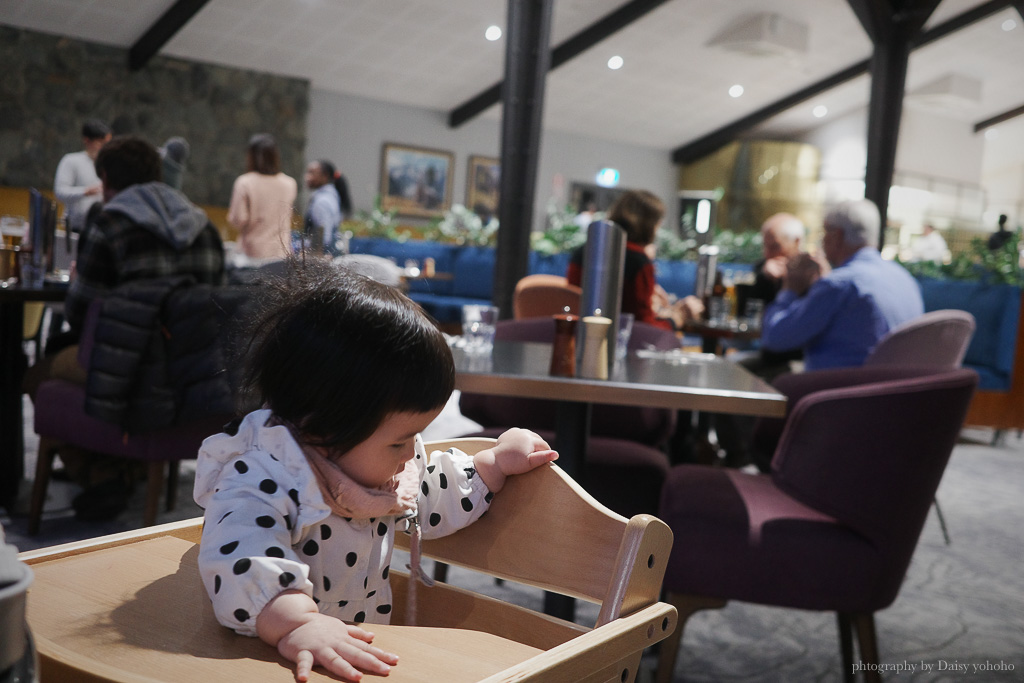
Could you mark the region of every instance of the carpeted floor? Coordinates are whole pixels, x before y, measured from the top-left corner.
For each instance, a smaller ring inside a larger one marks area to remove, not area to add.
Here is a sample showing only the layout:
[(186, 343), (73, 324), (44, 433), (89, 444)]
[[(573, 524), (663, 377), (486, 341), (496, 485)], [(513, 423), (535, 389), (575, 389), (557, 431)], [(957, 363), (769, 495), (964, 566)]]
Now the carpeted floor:
[[(875, 616), (883, 665), (915, 668), (885, 673), (886, 681), (1024, 681), (1024, 441), (1011, 434), (1001, 446), (990, 446), (988, 430), (966, 430), (947, 470), (938, 494), (953, 543), (946, 546), (935, 514), (930, 515), (905, 582), (894, 605)], [(674, 680), (681, 682), (733, 681), (738, 682), (829, 682), (842, 680), (834, 615), (732, 603), (721, 610), (699, 613), (690, 619)], [(135, 491), (130, 509), (117, 519), (103, 523), (78, 523), (70, 512), (70, 499), (77, 490), (71, 484), (52, 483), (51, 499), (40, 536), (26, 536), (24, 515), (0, 516), (8, 542), (24, 550), (135, 528), (141, 524), (143, 490)], [(539, 591), (508, 584), (500, 585), (465, 571), (453, 570), (450, 581), (536, 609), (542, 604)], [(184, 462), (177, 510), (161, 514), (161, 522), (202, 515), (192, 501), (193, 463)], [(580, 605), (577, 620), (591, 624), (597, 613), (591, 605)], [(27, 472), (33, 472), (34, 435), (27, 434)], [(643, 670), (641, 680), (649, 680), (650, 672)]]

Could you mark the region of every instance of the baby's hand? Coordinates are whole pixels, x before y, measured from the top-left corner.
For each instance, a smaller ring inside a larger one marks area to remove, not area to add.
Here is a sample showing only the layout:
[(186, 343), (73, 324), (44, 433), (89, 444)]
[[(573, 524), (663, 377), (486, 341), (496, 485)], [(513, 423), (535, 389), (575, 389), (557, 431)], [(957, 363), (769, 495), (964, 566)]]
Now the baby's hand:
[(312, 666), (319, 664), (332, 673), (350, 681), (361, 681), (363, 671), (387, 677), (391, 666), (398, 663), (398, 657), (371, 645), (373, 633), (330, 616), (318, 614), (281, 638), (277, 647), (282, 656), (296, 663), (296, 680), (300, 682), (308, 681)]
[(477, 453), (474, 458), (477, 471), (491, 492), (500, 491), (508, 475), (522, 474), (558, 458), (558, 454), (538, 435), (526, 429), (513, 428), (502, 434), (494, 447)]
[(361, 670), (384, 676), (389, 674), (391, 666), (397, 664), (398, 657), (371, 645), (374, 634), (356, 626), (347, 624), (339, 619), (321, 614), (312, 600), (302, 592), (291, 590), (280, 593), (266, 605), (257, 618), (257, 633), (262, 640), (276, 647), (282, 656), (297, 664), (295, 678), (301, 683), (308, 680), (313, 666), (317, 663), (344, 680), (359, 681), (362, 677)]

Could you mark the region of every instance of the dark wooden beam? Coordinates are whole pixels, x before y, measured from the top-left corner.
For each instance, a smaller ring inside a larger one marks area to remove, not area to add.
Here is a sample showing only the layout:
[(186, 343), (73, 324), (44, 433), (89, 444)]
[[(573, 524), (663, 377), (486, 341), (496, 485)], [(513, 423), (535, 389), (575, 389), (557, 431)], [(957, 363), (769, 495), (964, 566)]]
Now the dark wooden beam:
[(545, 83), (550, 57), (549, 44), (553, 0), (508, 0), (508, 12), (500, 160), (501, 170), (498, 214), (500, 225), (497, 237), (493, 297), (503, 319), (512, 317), (514, 287), (528, 272), (530, 239), (541, 135)]
[[(690, 163), (717, 150), (736, 139), (739, 135), (788, 109), (812, 98), (821, 93), (868, 72), (871, 60), (863, 60), (758, 110), (738, 120), (679, 147), (672, 151), (673, 162), (680, 164)], [(1012, 0), (991, 0), (916, 35), (912, 40), (912, 48), (916, 49), (941, 38), (1010, 6)], [(1023, 4), (1024, 0), (1014, 0)]]
[(897, 23), (902, 26), (906, 34), (912, 37), (917, 36), (942, 0), (896, 0), (894, 18)]
[(133, 71), (139, 70), (145, 66), (154, 55), (189, 21), (207, 4), (208, 0), (177, 0), (131, 47), (129, 51), (129, 68)]
[(740, 134), (778, 114), (814, 97), (823, 92), (868, 72), (870, 60), (863, 60), (805, 88), (789, 95), (736, 121), (675, 149), (672, 154), (673, 162), (679, 164), (691, 163), (717, 150), (737, 138)]
[(1014, 0), (1012, 4), (1015, 8), (1020, 16), (1024, 21), (1024, 0)]
[[(554, 48), (550, 54), (549, 70), (557, 68), (653, 10), (669, 0), (632, 0), (569, 38)], [(470, 120), (501, 100), (502, 92), (502, 82), (493, 85), (452, 110), (448, 117), (448, 126), (455, 128)]]
[(974, 124), (973, 131), (977, 133), (985, 129), (999, 124), (1017, 117), (1024, 115), (1024, 104), (1015, 108)]
[(860, 23), (863, 29), (873, 44), (887, 39), (891, 23), (891, 18), (893, 11), (889, 0), (847, 0), (848, 4)]
[(918, 48), (940, 39), (978, 21), (988, 17), (1004, 9), (1012, 4), (1010, 0), (989, 0), (923, 32), (912, 38), (912, 45), (914, 49)]

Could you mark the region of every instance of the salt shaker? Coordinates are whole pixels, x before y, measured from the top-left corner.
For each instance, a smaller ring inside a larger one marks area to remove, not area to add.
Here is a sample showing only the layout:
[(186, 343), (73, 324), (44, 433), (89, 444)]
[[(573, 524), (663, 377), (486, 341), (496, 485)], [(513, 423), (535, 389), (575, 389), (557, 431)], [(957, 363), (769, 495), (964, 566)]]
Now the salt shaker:
[(576, 332), (578, 316), (565, 314), (567, 315), (554, 315), (555, 334), (549, 374), (553, 376), (575, 377), (576, 347)]
[(608, 379), (608, 331), (612, 322), (609, 318), (595, 315), (582, 318), (584, 327), (582, 351), (579, 370), (579, 377), (591, 379)]

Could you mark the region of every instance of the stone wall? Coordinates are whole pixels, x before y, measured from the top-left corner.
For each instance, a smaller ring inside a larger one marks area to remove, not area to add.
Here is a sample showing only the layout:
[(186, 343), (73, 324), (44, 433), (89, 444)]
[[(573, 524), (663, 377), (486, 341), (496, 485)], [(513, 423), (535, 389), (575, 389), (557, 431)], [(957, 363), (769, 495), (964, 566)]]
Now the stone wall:
[(309, 106), (309, 81), (157, 56), (139, 72), (127, 68), (127, 50), (0, 25), (0, 150), (0, 186), (52, 188), (55, 169), (63, 153), (81, 150), (80, 126), (85, 118), (95, 117), (107, 122), (117, 134), (138, 134), (159, 147), (169, 136), (185, 136), (192, 149), (182, 190), (196, 203), (227, 206), (235, 177), (245, 171), (245, 146), (252, 133), (269, 132), (277, 137), (282, 159), (282, 171), (302, 181)]

